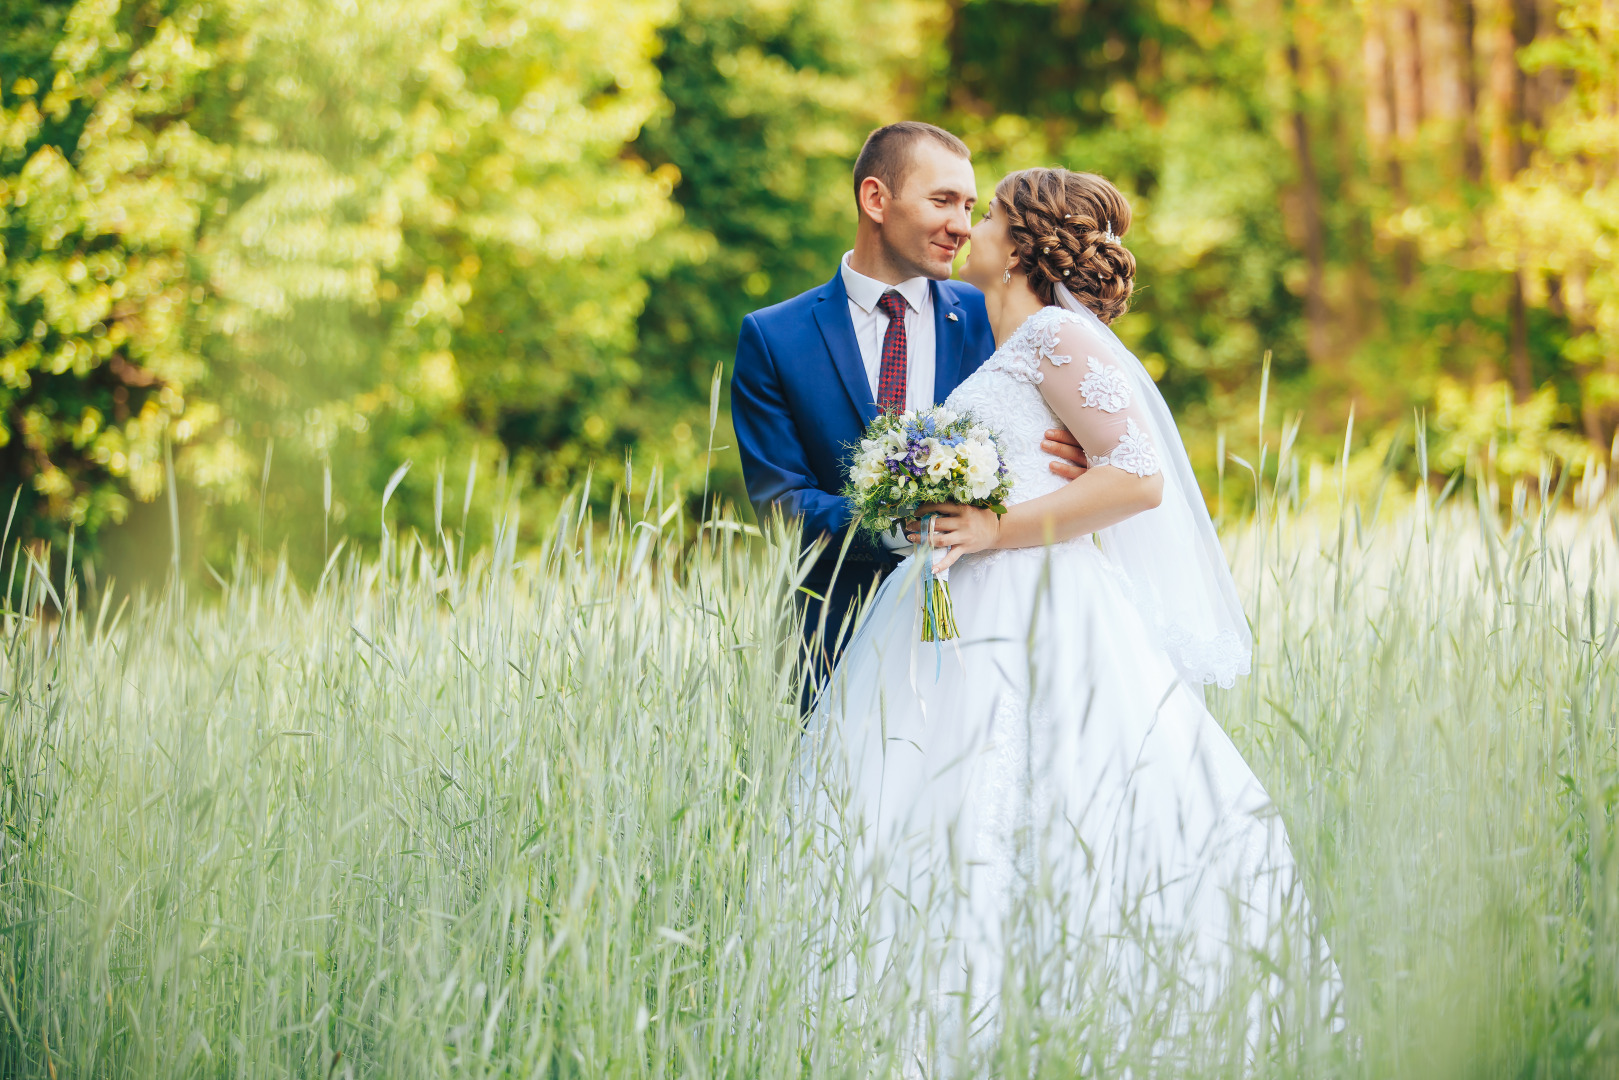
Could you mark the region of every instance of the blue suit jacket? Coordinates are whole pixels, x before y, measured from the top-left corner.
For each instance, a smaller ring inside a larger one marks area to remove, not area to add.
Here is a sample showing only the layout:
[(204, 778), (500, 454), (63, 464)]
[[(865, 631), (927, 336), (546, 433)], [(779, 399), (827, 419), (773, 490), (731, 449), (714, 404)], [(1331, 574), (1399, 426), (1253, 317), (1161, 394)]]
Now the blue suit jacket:
[[(805, 544), (825, 534), (833, 539), (806, 583), (823, 584), (829, 579), (852, 514), (840, 492), (846, 482), (853, 450), (878, 411), (849, 316), (847, 295), (840, 271), (826, 284), (779, 304), (751, 313), (743, 321), (732, 378), (732, 413), (749, 497), (762, 520), (774, 510), (802, 518)], [(980, 291), (955, 281), (930, 282), (935, 320), (935, 402), (941, 402), (994, 351), (993, 338)], [(873, 543), (857, 537), (844, 562), (892, 566), (896, 558)]]

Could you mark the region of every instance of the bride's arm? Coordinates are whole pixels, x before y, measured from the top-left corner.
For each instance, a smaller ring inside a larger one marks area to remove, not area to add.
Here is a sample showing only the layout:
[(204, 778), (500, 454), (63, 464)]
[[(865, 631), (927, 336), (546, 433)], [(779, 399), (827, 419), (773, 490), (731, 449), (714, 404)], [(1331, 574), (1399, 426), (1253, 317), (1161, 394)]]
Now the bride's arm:
[(946, 569), (963, 555), (987, 549), (1038, 546), (1094, 532), (1159, 505), (1163, 488), (1162, 473), (1142, 477), (1110, 466), (1094, 467), (1054, 492), (1008, 508), (1006, 515), (997, 515), (991, 510), (957, 504), (930, 504), (919, 508), (920, 515), (937, 514), (933, 522), (934, 546), (951, 548), (936, 564), (936, 569)]
[(1009, 508), (1007, 514), (1000, 517), (995, 547), (1007, 548), (1037, 546), (1094, 532), (1159, 505), (1163, 489), (1162, 473), (1142, 477), (1116, 468), (1104, 466), (1096, 468), (1054, 492)]
[(1163, 478), (1144, 415), (1123, 372), (1113, 363), (1111, 353), (1080, 326), (1066, 324), (1057, 345), (1041, 363), (1041, 390), (1052, 410), (1076, 436), (1092, 460), (1093, 467), (1055, 492), (1012, 506), (1004, 516), (977, 507), (943, 504), (921, 507), (921, 513), (938, 513), (933, 525), (935, 546), (952, 548), (937, 564), (941, 570), (963, 555), (990, 548), (1033, 547), (1090, 533), (1157, 506), (1162, 498)]

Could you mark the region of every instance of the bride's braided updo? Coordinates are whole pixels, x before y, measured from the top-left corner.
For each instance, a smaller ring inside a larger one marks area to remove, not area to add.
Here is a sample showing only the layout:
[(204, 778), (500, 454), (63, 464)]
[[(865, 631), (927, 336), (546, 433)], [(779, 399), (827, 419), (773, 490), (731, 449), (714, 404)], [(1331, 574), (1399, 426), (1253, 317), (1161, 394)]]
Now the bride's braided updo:
[(1005, 215), (1009, 239), (1031, 289), (1044, 304), (1054, 304), (1055, 285), (1062, 283), (1105, 324), (1125, 313), (1133, 287), (1136, 260), (1120, 240), (1131, 224), (1131, 207), (1123, 195), (1102, 176), (1056, 168), (1031, 168), (1007, 175), (996, 188), (997, 212)]

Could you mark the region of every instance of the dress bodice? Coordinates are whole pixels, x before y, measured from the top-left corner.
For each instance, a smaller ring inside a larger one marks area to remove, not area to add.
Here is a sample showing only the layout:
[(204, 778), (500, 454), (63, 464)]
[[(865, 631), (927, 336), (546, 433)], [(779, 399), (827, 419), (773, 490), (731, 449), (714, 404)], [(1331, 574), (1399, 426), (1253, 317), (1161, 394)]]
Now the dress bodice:
[[(1068, 427), (1085, 450), (1091, 468), (1108, 465), (1143, 476), (1161, 471), (1156, 449), (1140, 421), (1140, 408), (1120, 367), (1104, 360), (1109, 351), (1084, 332), (1065, 334), (1065, 330), (1085, 325), (1077, 314), (1060, 308), (1046, 307), (1028, 317), (975, 372), (960, 384), (946, 401), (950, 408), (967, 414), (996, 433), (999, 449), (1012, 478), (1007, 505), (1025, 502), (1055, 492), (1069, 482), (1048, 467), (1058, 458), (1040, 449), (1046, 430)], [(1012, 552), (1039, 558), (1040, 548), (996, 549), (965, 556), (962, 562), (970, 572), (980, 572)], [(1049, 403), (1048, 394), (1074, 395), (1069, 423), (1064, 421)], [(1062, 540), (1058, 546), (1098, 552), (1090, 535)]]
[(958, 385), (945, 402), (952, 410), (967, 412), (997, 434), (1000, 451), (1013, 479), (1007, 505), (1023, 502), (1058, 490), (1067, 481), (1050, 471), (1049, 464), (1059, 459), (1039, 448), (1046, 430), (1064, 427), (1048, 405), (1040, 389), (1040, 360), (1055, 349), (1064, 311), (1047, 307), (1024, 322), (974, 373)]
[[(1111, 466), (1145, 477), (1159, 472), (1161, 466), (1144, 417), (1123, 371), (1107, 359), (1110, 350), (1082, 330), (1085, 321), (1073, 312), (1049, 306), (1029, 316), (973, 375), (961, 383), (946, 401), (950, 408), (966, 413), (998, 433), (1000, 453), (1014, 479), (1008, 504), (1026, 501), (1058, 490), (1066, 481), (1047, 467), (1055, 458), (1039, 449), (1045, 429), (1068, 427), (1086, 451), (1090, 467)], [(1059, 397), (1075, 394), (1067, 422), (1050, 405), (1046, 390)], [(1043, 390), (1049, 374), (1053, 382)]]

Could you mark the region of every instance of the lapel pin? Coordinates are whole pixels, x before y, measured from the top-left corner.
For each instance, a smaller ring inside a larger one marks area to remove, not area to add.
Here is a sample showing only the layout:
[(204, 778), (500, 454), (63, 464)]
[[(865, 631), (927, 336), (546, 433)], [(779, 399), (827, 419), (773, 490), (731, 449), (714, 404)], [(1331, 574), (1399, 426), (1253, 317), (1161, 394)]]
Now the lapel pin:
[(953, 322), (959, 321), (955, 312), (951, 312), (947, 312), (946, 317), (948, 321)]

